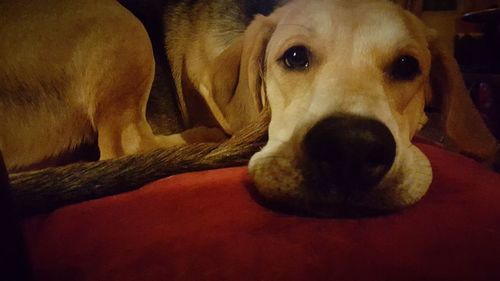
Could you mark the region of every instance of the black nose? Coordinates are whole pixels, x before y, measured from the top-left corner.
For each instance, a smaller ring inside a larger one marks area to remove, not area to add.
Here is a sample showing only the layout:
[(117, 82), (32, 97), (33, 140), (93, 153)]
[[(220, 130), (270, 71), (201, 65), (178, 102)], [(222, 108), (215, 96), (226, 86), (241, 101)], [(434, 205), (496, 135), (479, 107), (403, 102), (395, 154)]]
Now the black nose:
[(319, 175), (319, 178), (327, 182), (319, 184), (325, 186), (336, 188), (342, 191), (356, 190), (366, 190), (377, 185), (391, 167), (395, 158), (396, 146), (395, 141), (389, 129), (382, 123), (376, 120), (354, 116), (331, 117), (321, 120), (306, 134), (303, 144), (313, 174)]

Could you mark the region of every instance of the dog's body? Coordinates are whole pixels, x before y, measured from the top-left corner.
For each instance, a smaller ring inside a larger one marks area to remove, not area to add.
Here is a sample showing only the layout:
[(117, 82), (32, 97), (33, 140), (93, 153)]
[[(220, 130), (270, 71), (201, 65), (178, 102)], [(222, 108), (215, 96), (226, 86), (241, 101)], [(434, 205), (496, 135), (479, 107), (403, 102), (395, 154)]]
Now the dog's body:
[[(230, 136), (253, 121), (264, 108), (271, 108), (269, 140), (263, 150), (253, 156), (249, 167), (258, 192), (265, 200), (318, 213), (329, 213), (341, 207), (355, 206), (378, 209), (400, 208), (414, 203), (424, 194), (431, 180), (431, 171), (425, 156), (409, 142), (426, 121), (424, 106), (433, 101), (431, 86), (441, 91), (445, 125), (451, 139), (465, 152), (484, 157), (491, 155), (495, 147), (495, 141), (484, 126), (466, 93), (455, 62), (439, 47), (432, 33), (415, 17), (386, 1), (317, 0), (269, 1), (208, 0), (204, 1), (165, 1), (164, 6), (165, 46), (177, 92), (180, 111), (186, 126), (217, 126)], [(199, 127), (184, 133), (167, 136), (155, 136), (145, 119), (145, 109), (154, 73), (154, 59), (148, 34), (137, 19), (115, 1), (55, 1), (20, 1), (1, 5), (0, 30), (3, 40), (0, 44), (0, 111), (2, 122), (0, 144), (9, 167), (26, 166), (63, 152), (93, 138), (97, 138), (102, 160), (190, 142), (223, 139), (219, 130)], [(433, 75), (444, 75), (431, 81)]]

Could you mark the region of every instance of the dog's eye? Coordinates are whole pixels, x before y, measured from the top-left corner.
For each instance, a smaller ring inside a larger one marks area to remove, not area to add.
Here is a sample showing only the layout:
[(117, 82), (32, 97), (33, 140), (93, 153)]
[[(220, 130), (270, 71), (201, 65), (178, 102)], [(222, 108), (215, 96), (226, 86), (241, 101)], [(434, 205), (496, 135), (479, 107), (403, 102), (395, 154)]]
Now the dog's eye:
[(390, 74), (393, 79), (403, 81), (408, 81), (412, 80), (418, 76), (421, 72), (419, 63), (417, 59), (412, 56), (405, 55), (396, 59), (392, 64), (390, 70)]
[(294, 46), (286, 51), (281, 59), (287, 68), (291, 70), (304, 70), (308, 68), (309, 66), (309, 52), (307, 48), (303, 46)]

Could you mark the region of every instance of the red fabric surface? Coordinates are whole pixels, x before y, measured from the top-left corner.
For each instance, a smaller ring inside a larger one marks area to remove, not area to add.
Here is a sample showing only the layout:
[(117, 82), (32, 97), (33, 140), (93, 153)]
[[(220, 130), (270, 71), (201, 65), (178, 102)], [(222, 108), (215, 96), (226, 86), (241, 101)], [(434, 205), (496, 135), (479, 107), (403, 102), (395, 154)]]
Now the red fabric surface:
[(160, 180), (136, 191), (63, 208), (49, 215), (25, 220), (24, 227), (35, 273), (40, 280), (285, 280), (399, 280), (500, 280), (500, 176), (485, 169), (471, 160), (428, 145), (420, 145), (433, 164), (434, 180), (429, 192), (419, 204), (401, 212), (382, 217), (357, 219), (322, 219), (291, 216), (270, 211), (260, 206), (252, 200), (245, 187), (249, 180), (246, 168), (234, 168), (179, 175)]

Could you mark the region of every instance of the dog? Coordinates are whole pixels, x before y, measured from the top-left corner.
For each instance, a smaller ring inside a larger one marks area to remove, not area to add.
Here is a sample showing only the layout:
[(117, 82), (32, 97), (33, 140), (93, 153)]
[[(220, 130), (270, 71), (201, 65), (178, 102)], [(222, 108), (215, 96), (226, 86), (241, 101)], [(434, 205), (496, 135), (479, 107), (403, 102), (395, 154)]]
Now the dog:
[(426, 156), (410, 141), (427, 121), (424, 106), (433, 104), (441, 107), (444, 130), (458, 150), (479, 158), (490, 158), (496, 150), (496, 141), (483, 123), (468, 96), (456, 62), (440, 44), (436, 34), (415, 16), (389, 1), (332, 0), (248, 1), (232, 0), (166, 1), (162, 4), (165, 49), (175, 86), (178, 105), (185, 126), (192, 129), (168, 136), (155, 135), (145, 117), (146, 106), (154, 75), (155, 64), (150, 38), (141, 22), (129, 11), (115, 1), (24, 0), (1, 3), (0, 83), (1, 147), (8, 168), (28, 166), (92, 140), (97, 139), (101, 159), (110, 159), (188, 143), (220, 141), (255, 121), (261, 111), (270, 110), (268, 139), (262, 149), (251, 157), (248, 166), (258, 196), (269, 204), (320, 215), (328, 215), (348, 209), (395, 210), (412, 205), (423, 196), (431, 183), (432, 171)]

